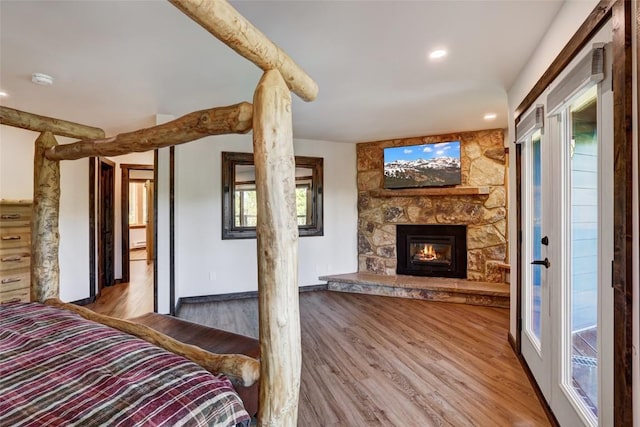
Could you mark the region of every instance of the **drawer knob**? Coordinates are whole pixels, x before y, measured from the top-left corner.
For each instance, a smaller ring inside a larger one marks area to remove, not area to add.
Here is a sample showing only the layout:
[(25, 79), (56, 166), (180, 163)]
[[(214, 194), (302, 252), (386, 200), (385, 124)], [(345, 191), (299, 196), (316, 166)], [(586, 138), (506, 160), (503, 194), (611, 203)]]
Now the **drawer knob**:
[(16, 219), (20, 219), (21, 217), (21, 215), (19, 214), (3, 214), (1, 217), (1, 219), (9, 219), (7, 220)]
[(10, 277), (12, 278), (7, 278), (2, 280), (0, 283), (2, 284), (6, 284), (20, 282), (22, 279), (18, 277)]
[(5, 303), (11, 303), (20, 302), (20, 298), (12, 298), (12, 299), (4, 301), (2, 302)]
[(21, 236), (17, 235), (12, 235), (8, 236), (2, 236), (1, 240), (5, 241), (14, 240), (21, 240)]
[(22, 256), (18, 255), (14, 255), (16, 256), (8, 256), (0, 259), (1, 262), (18, 262), (22, 260)]

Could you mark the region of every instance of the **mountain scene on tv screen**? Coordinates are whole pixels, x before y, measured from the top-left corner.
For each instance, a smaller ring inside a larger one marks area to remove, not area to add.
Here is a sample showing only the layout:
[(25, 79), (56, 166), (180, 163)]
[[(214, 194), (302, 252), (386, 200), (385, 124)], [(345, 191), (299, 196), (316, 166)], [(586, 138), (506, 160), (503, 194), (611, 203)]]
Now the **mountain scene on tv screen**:
[(434, 187), (459, 185), (461, 181), (460, 150), (458, 141), (451, 142), (404, 147), (386, 148), (384, 155), (384, 188), (392, 188)]

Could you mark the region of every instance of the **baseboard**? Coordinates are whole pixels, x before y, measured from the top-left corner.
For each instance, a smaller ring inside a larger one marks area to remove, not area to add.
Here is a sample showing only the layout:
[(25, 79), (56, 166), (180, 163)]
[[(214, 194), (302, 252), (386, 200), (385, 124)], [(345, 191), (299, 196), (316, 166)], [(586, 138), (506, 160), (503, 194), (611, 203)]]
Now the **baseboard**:
[[(251, 298), (258, 298), (258, 291), (246, 291), (248, 292), (229, 293), (225, 294), (209, 295), (186, 297), (180, 297), (176, 305), (176, 314), (182, 305), (183, 304), (191, 304), (211, 302), (217, 302), (242, 299)], [(320, 284), (318, 285), (305, 286), (299, 287), (299, 293), (327, 290), (327, 284)]]
[(514, 336), (513, 336), (511, 332), (509, 332), (507, 338), (508, 342), (510, 345), (515, 354), (518, 355), (519, 353), (517, 347), (516, 341)]
[(508, 337), (508, 341), (527, 376), (528, 379), (533, 388), (536, 395), (552, 427), (560, 427), (560, 424), (551, 409), (536, 381), (527, 363), (524, 358), (516, 349), (516, 341), (514, 336), (509, 331)]
[(72, 301), (71, 304), (82, 306), (94, 303), (96, 299), (95, 295), (94, 297), (90, 297), (82, 299), (76, 301)]

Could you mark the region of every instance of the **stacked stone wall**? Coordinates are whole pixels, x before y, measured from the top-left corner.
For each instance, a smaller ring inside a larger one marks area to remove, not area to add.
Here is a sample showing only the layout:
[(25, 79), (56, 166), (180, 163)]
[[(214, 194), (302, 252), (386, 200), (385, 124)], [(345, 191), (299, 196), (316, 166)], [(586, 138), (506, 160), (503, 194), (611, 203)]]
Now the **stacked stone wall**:
[[(499, 129), (361, 143), (357, 145), (358, 189), (358, 236), (359, 270), (387, 275), (396, 274), (396, 224), (467, 224), (467, 245), (468, 251), (467, 276), (468, 280), (498, 282), (502, 280), (502, 272), (490, 267), (497, 262), (502, 263), (507, 261), (507, 165), (503, 130)], [(486, 194), (452, 195), (442, 188), (442, 195), (421, 195), (419, 189), (413, 190), (410, 196), (394, 196), (391, 190), (383, 191), (383, 148), (451, 141), (459, 140), (461, 144), (461, 187), (476, 187), (488, 190)]]

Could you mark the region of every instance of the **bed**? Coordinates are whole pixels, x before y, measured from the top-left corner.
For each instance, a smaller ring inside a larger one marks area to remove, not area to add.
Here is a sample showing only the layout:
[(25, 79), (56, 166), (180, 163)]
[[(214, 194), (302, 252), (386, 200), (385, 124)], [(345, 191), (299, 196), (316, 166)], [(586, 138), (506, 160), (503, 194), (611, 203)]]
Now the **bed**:
[(0, 388), (2, 395), (0, 402), (0, 425), (12, 426), (65, 425), (100, 426), (136, 425), (248, 426), (250, 419), (229, 379), (221, 375), (215, 376), (185, 358), (168, 352), (144, 341), (101, 324), (87, 320), (72, 312), (36, 303), (9, 303), (0, 305)]
[[(0, 106), (0, 124), (31, 130), (40, 133), (35, 142), (33, 208), (31, 222), (31, 301), (70, 311), (149, 342), (188, 359), (215, 375), (222, 373), (245, 387), (250, 387), (259, 379), (259, 406), (257, 420), (259, 426), (293, 427), (297, 425), (301, 364), (301, 351), (297, 267), (298, 228), (295, 213), (295, 168), (292, 126), (292, 92), (305, 101), (314, 101), (319, 89), (311, 77), (283, 51), (240, 14), (225, 0), (168, 0), (189, 18), (263, 71), (251, 101), (193, 112), (165, 124), (109, 137), (99, 128)], [(189, 344), (182, 343), (145, 325), (99, 315), (81, 307), (60, 301), (59, 232), (60, 198), (60, 161), (103, 156), (115, 156), (170, 147), (214, 135), (245, 133), (253, 130), (253, 151), (256, 174), (259, 331), (260, 339), (260, 361), (241, 354), (214, 354)], [(29, 414), (32, 399), (19, 401), (20, 390), (42, 383), (38, 366), (34, 364), (18, 386), (2, 378), (0, 415), (12, 416), (19, 411), (25, 416)], [(46, 382), (42, 392), (57, 399), (68, 393), (67, 384), (83, 380), (73, 377), (62, 377), (62, 369), (50, 371), (55, 380)], [(41, 409), (38, 416), (68, 418), (74, 414), (53, 403)], [(96, 397), (97, 412), (123, 409), (108, 395)], [(25, 348), (12, 349), (11, 365), (19, 361), (28, 365), (30, 356), (19, 356)], [(55, 136), (75, 138), (76, 142), (59, 145)], [(94, 364), (88, 356), (78, 355), (81, 366)], [(179, 425), (184, 419), (177, 415), (176, 423), (163, 418), (162, 425)], [(62, 321), (61, 338), (71, 333), (66, 323)], [(17, 370), (7, 375), (18, 380), (22, 377)], [(49, 392), (47, 387), (55, 385), (63, 390)], [(231, 417), (229, 422), (244, 422), (242, 414), (238, 419)], [(3, 349), (2, 360), (9, 360), (8, 351)], [(17, 332), (0, 331), (4, 336)], [(136, 417), (137, 411), (123, 417)], [(130, 389), (138, 388), (134, 379)], [(109, 403), (99, 403), (105, 397)]]

